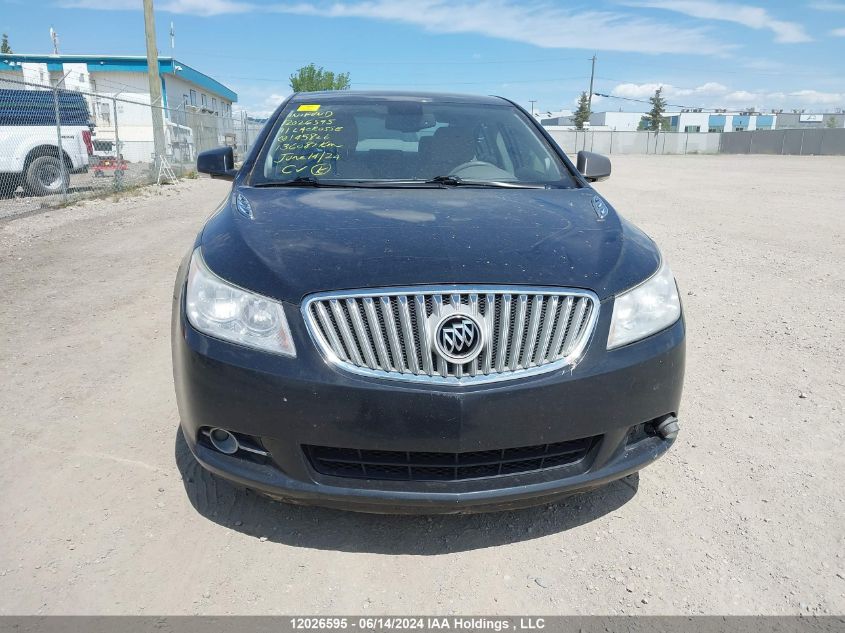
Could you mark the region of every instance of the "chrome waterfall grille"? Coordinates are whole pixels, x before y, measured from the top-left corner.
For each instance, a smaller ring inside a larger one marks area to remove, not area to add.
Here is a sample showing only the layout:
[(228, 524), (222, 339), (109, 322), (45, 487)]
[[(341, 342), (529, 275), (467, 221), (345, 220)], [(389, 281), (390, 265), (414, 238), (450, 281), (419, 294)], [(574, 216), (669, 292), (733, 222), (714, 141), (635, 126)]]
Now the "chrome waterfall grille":
[(584, 351), (596, 323), (599, 307), (598, 298), (589, 291), (547, 288), (438, 286), (382, 289), (312, 295), (303, 302), (302, 309), (308, 327), (319, 348), (329, 360), (345, 370), (364, 375), (412, 381), (459, 384), (504, 380), (544, 372), (574, 364)]

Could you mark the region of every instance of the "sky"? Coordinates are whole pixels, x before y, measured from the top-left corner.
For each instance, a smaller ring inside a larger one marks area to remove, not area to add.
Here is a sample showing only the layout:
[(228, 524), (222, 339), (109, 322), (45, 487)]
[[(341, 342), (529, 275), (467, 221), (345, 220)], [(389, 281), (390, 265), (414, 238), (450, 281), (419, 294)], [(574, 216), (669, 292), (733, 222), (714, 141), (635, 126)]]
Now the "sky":
[[(159, 55), (170, 55), (169, 23), (176, 25), (174, 57), (226, 84), (239, 94), (239, 106), (258, 117), (272, 111), (290, 91), (289, 75), (309, 62), (337, 72), (350, 72), (353, 89), (409, 89), (502, 95), (540, 112), (574, 108), (579, 94), (589, 88), (592, 55), (597, 56), (594, 91), (611, 96), (593, 98), (593, 111), (648, 109), (643, 103), (659, 85), (671, 106), (714, 108), (798, 108), (822, 112), (845, 107), (845, 0), (780, 0), (746, 3), (708, 0), (601, 0), (532, 2), (524, 0), (154, 0)], [(50, 54), (50, 26), (59, 33), (61, 54), (145, 55), (142, 0), (0, 0), (0, 32), (7, 33), (15, 53)]]

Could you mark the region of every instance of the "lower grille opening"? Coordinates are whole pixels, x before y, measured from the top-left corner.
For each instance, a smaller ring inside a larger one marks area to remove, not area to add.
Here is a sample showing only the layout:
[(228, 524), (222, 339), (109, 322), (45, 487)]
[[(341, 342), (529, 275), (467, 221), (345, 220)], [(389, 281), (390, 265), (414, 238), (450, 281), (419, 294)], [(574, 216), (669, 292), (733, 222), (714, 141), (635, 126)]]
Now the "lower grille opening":
[(513, 448), (455, 453), (370, 450), (303, 445), (304, 451), (314, 469), (321, 474), (339, 477), (381, 480), (416, 481), (456, 481), (523, 473), (576, 464), (584, 458), (600, 436), (562, 442)]

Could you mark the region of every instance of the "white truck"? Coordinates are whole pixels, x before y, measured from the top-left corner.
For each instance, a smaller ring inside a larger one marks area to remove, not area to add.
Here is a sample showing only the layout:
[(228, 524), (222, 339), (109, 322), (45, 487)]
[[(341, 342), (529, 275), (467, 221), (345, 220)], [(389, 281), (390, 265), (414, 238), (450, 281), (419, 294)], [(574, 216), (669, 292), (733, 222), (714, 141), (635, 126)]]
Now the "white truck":
[[(69, 174), (87, 172), (93, 150), (90, 117), (85, 99), (79, 92), (61, 91), (57, 94), (58, 105), (51, 90), (18, 90), (0, 89), (0, 194), (11, 195), (20, 185), (32, 195), (48, 195), (60, 193), (69, 186)], [(57, 104), (61, 126), (61, 157), (57, 137), (56, 116)]]

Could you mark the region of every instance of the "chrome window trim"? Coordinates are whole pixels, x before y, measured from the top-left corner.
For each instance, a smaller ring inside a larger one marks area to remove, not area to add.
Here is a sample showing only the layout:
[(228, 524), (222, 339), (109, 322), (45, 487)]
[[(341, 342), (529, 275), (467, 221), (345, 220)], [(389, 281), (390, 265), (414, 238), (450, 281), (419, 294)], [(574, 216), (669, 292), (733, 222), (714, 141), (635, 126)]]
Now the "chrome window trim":
[[(481, 285), (445, 284), (416, 286), (384, 287), (343, 291), (329, 291), (310, 294), (303, 299), (300, 310), (308, 332), (324, 359), (332, 366), (342, 371), (355, 375), (399, 382), (464, 387), (488, 383), (511, 381), (575, 367), (581, 359), (594, 334), (602, 303), (594, 292), (579, 288), (509, 285)], [(548, 364), (503, 373), (481, 374), (466, 376), (461, 378), (412, 374), (398, 371), (393, 372), (356, 366), (341, 359), (334, 352), (330, 344), (312, 321), (309, 308), (316, 301), (370, 298), (374, 300), (384, 297), (403, 295), (448, 295), (456, 292), (462, 294), (502, 293), (508, 295), (556, 295), (592, 299), (593, 307), (585, 326), (583, 338), (568, 356)]]

